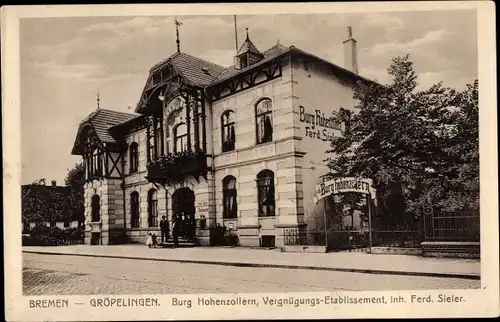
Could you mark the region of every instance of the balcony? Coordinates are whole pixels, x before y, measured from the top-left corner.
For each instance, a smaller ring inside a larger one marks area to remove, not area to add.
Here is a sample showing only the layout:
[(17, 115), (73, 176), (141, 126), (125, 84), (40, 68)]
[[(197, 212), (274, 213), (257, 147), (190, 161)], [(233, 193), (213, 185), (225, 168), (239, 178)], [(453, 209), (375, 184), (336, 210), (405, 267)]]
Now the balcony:
[(177, 153), (169, 153), (165, 156), (161, 156), (157, 159), (150, 162), (147, 167), (147, 181), (158, 183), (163, 185), (166, 184), (183, 181), (186, 177), (191, 175), (197, 180), (201, 177), (205, 178), (208, 170), (206, 154), (200, 150), (194, 151), (185, 151)]

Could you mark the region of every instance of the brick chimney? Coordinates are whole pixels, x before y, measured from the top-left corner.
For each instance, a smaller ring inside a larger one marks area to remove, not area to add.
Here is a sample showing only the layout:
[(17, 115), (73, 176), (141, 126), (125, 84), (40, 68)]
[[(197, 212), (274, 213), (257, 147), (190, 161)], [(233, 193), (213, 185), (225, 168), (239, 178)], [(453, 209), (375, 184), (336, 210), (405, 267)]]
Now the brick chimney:
[(358, 74), (357, 48), (357, 42), (352, 36), (352, 28), (351, 26), (347, 26), (347, 33), (348, 39), (343, 42), (344, 52), (344, 66), (346, 69)]
[(56, 187), (57, 185), (57, 184), (56, 180), (52, 180), (51, 183), (52, 187)]

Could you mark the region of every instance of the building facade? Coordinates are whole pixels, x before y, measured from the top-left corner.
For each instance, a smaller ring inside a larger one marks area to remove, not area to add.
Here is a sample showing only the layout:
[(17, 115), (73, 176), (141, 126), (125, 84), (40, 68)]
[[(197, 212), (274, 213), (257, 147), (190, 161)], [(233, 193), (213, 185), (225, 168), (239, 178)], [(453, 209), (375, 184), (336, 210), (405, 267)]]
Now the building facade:
[(202, 245), (210, 245), (211, 227), (224, 226), (236, 236), (240, 246), (282, 246), (285, 228), (303, 229), (320, 225), (323, 219), (322, 205), (314, 202), (316, 185), (328, 171), (324, 162), (331, 138), (342, 133), (343, 126), (332, 119), (333, 113), (340, 108), (354, 106), (353, 91), (358, 81), (368, 81), (357, 74), (356, 42), (348, 31), (348, 39), (344, 43), (346, 62), (345, 69), (292, 46), (286, 47), (278, 44), (262, 52), (257, 49), (248, 36), (236, 55), (234, 66), (225, 68), (178, 51), (167, 59), (152, 66), (134, 115), (98, 108), (80, 123), (72, 152), (83, 157), (86, 168), (85, 201), (86, 217), (85, 241), (89, 244), (114, 244), (124, 239), (143, 242), (148, 231), (157, 229), (160, 218), (165, 215), (170, 223), (175, 216), (182, 224), (182, 235)]

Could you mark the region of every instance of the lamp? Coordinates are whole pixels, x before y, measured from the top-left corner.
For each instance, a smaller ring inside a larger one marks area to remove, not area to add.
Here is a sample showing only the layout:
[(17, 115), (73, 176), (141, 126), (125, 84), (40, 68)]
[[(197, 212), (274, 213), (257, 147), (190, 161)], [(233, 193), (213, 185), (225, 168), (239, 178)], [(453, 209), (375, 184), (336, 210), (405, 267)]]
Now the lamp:
[(165, 99), (164, 93), (163, 92), (159, 94), (158, 99), (163, 102)]

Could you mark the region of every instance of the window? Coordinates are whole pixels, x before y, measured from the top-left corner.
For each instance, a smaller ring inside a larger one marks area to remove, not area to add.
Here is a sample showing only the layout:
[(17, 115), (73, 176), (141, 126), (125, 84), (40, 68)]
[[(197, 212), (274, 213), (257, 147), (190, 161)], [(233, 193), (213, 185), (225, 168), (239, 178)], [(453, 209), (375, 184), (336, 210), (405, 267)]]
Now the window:
[(240, 68), (243, 69), (247, 67), (248, 67), (249, 63), (248, 62), (248, 55), (243, 55), (239, 57), (240, 63)]
[(229, 110), (223, 113), (221, 117), (222, 140), (222, 152), (234, 151), (235, 147), (235, 130), (234, 126), (235, 126), (234, 112)]
[(94, 195), (91, 200), (91, 218), (92, 222), (99, 222), (100, 220), (100, 199), (98, 195)]
[(99, 149), (95, 149), (93, 152), (92, 158), (93, 158), (92, 162), (93, 168), (93, 176), (98, 177), (103, 176), (103, 158), (102, 153)]
[(156, 141), (155, 156), (157, 157), (161, 155), (162, 155), (162, 153), (161, 149), (163, 140), (161, 130), (161, 124), (159, 121), (157, 124), (156, 132), (155, 130)]
[(135, 228), (139, 227), (139, 213), (140, 215), (139, 206), (140, 206), (139, 201), (139, 196), (138, 192), (135, 191), (131, 193), (130, 203), (131, 211), (131, 228)]
[(274, 177), (274, 173), (269, 170), (262, 170), (257, 176), (258, 197), (259, 209), (259, 216), (275, 216), (275, 196)]
[(223, 182), (223, 218), (237, 218), (237, 202), (236, 197), (237, 199), (236, 179), (233, 176), (229, 176), (224, 178), (222, 184)]
[(258, 102), (255, 109), (256, 115), (256, 124), (257, 140), (257, 144), (264, 143), (272, 141), (273, 128), (272, 121), (272, 101), (268, 98), (264, 98)]
[(158, 207), (157, 192), (155, 189), (151, 189), (148, 193), (148, 223), (149, 227), (157, 227), (158, 225), (157, 221), (158, 217)]
[(187, 127), (185, 123), (181, 123), (174, 128), (174, 152), (179, 152), (188, 150), (187, 141)]
[(136, 142), (132, 142), (130, 146), (130, 163), (129, 170), (130, 168), (130, 173), (134, 173), (138, 171), (139, 156), (138, 145)]
[(156, 118), (151, 116), (152, 117), (148, 117), (147, 122), (147, 157), (148, 163), (157, 158), (156, 151), (156, 146), (155, 141), (157, 137), (157, 123)]

